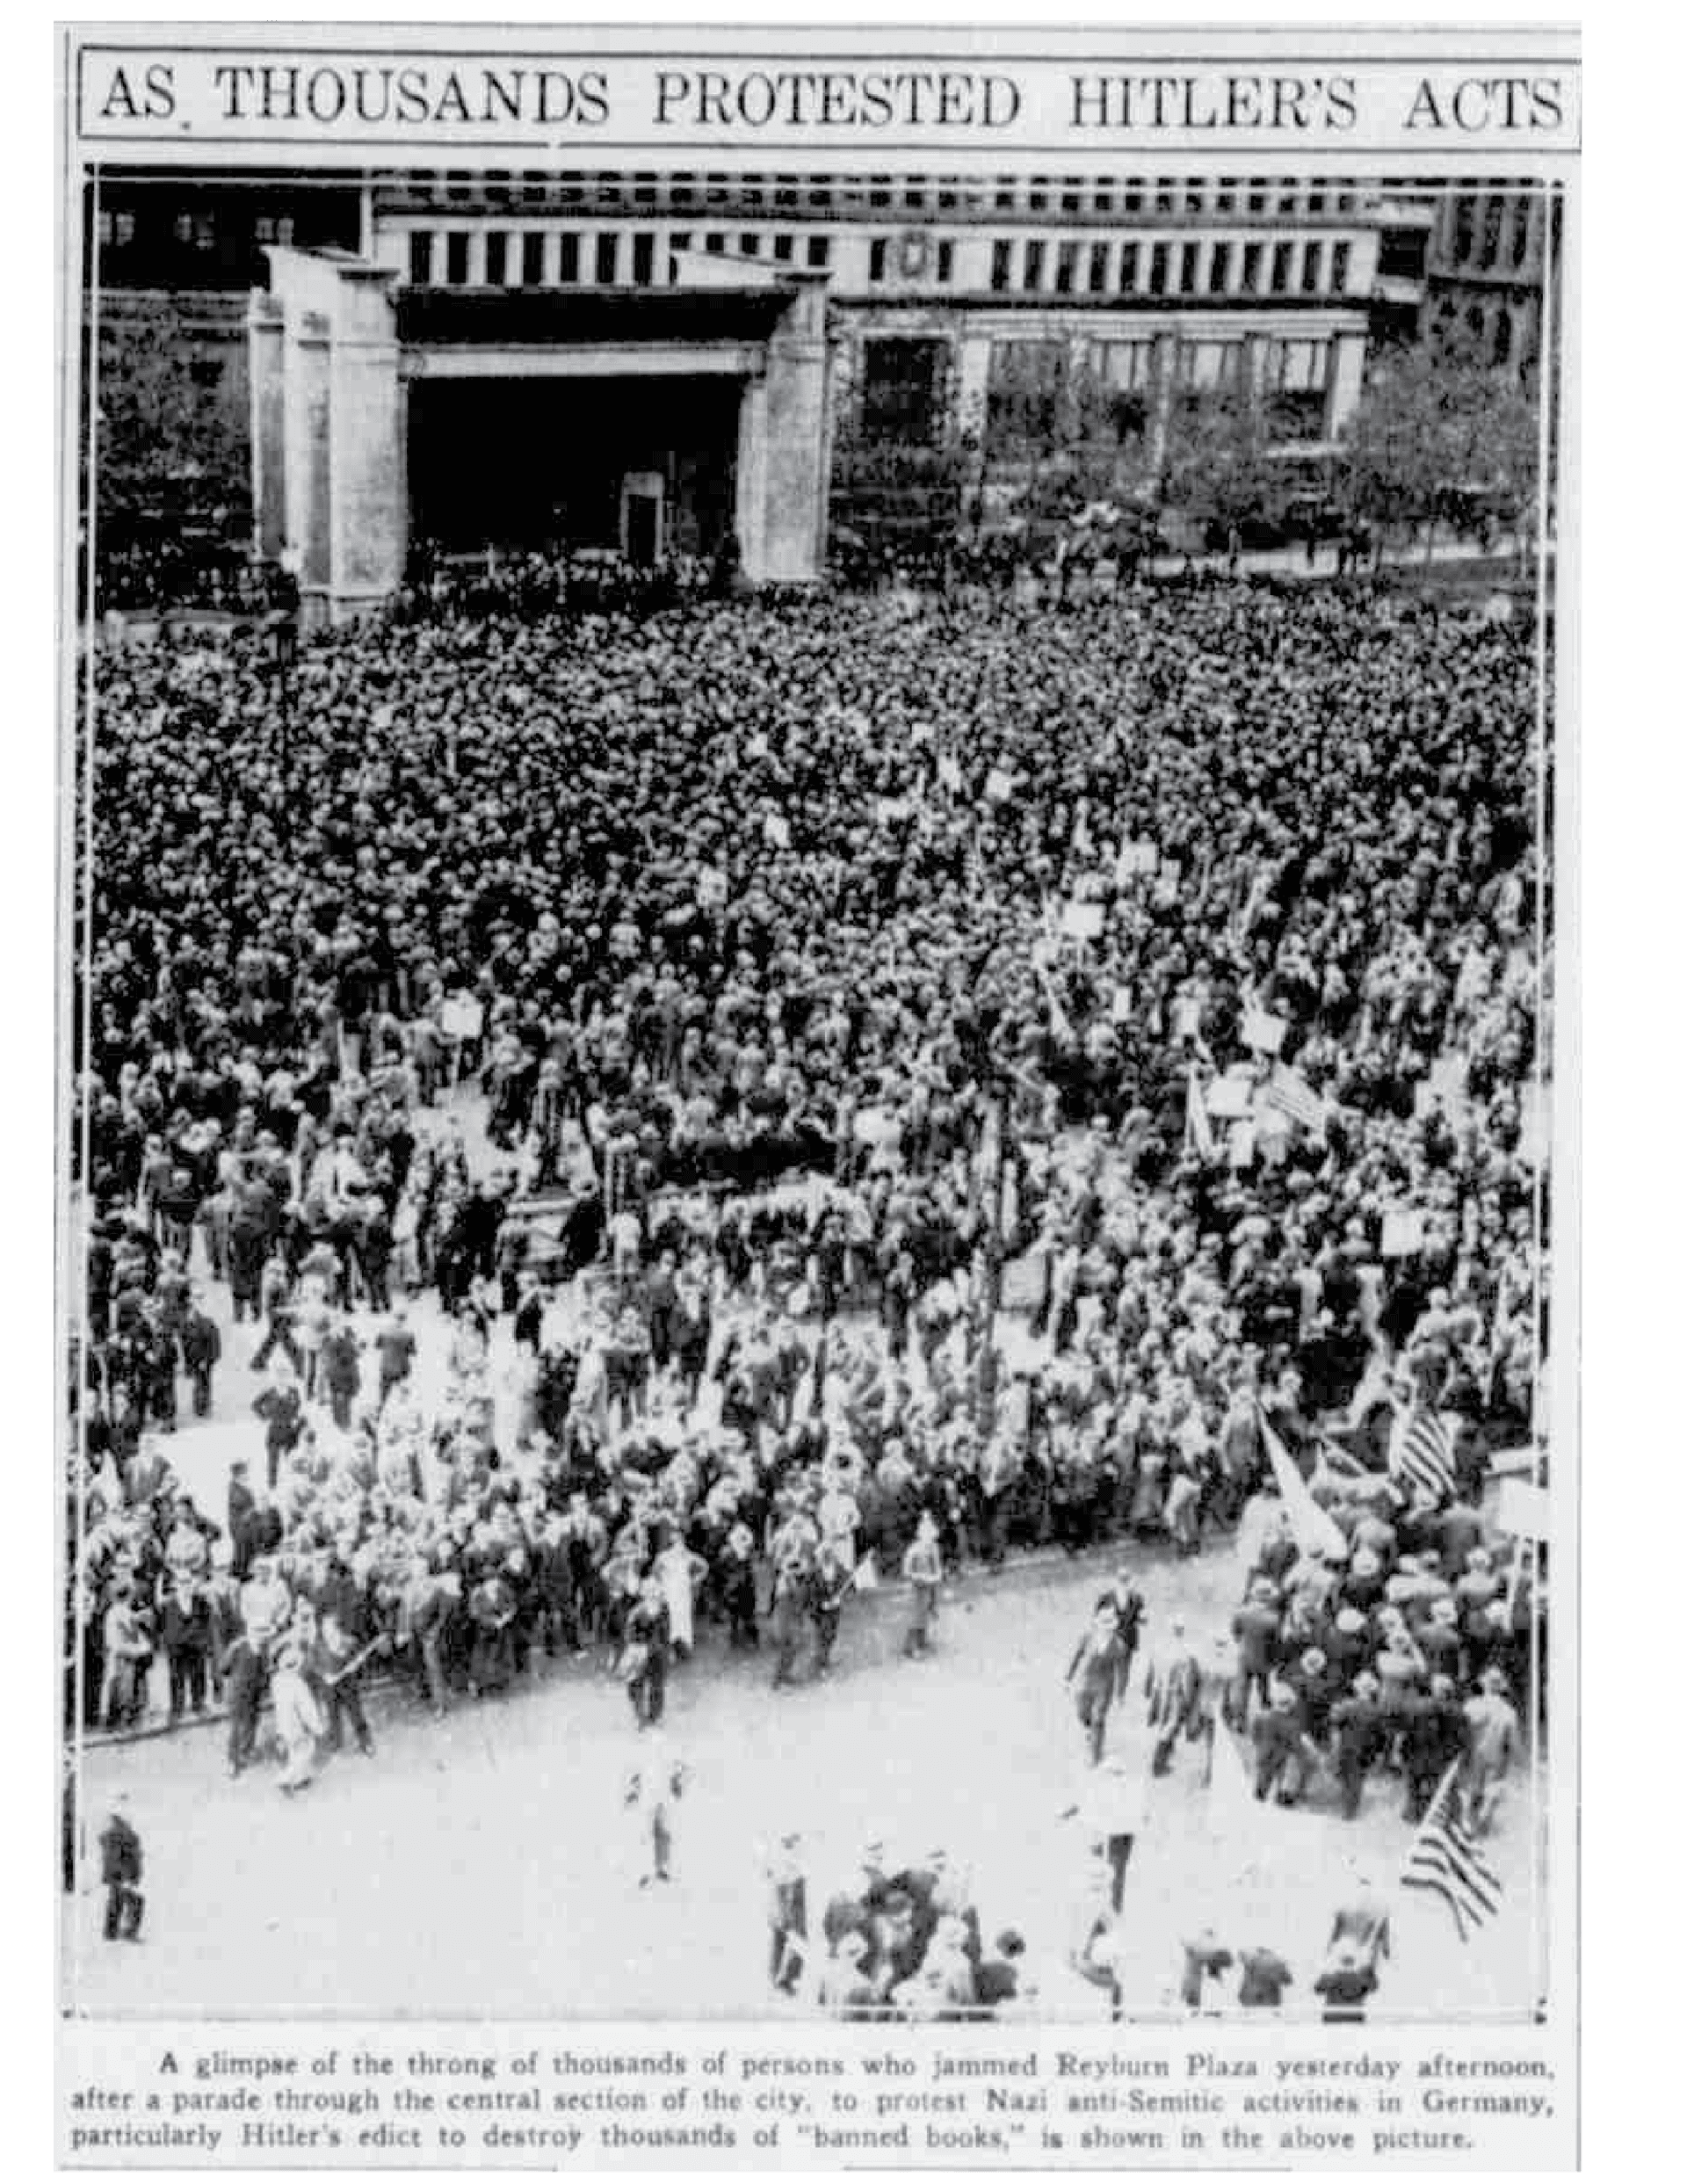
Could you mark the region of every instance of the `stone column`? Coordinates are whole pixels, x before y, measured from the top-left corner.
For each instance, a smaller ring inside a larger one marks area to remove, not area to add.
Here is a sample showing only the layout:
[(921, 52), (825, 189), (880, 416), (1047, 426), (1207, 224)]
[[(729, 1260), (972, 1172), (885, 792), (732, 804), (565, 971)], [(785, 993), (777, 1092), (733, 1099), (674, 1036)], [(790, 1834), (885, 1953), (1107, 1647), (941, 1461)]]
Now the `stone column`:
[(266, 560), (277, 561), (286, 541), (287, 512), (286, 497), (285, 440), (284, 321), (279, 305), (264, 290), (251, 291), (247, 318), (250, 417), (251, 494), (254, 517), (253, 541), (256, 551)]
[(765, 574), (765, 526), (767, 414), (767, 388), (764, 378), (752, 378), (745, 383), (740, 407), (738, 446), (735, 478), (735, 526), (745, 574), (755, 580)]
[(760, 566), (752, 562), (746, 544), (745, 567), (754, 579), (783, 582), (816, 582), (823, 561), (827, 495), (825, 464), (828, 358), (824, 323), (824, 290), (816, 285), (799, 290), (769, 342), (765, 386), (764, 476)]
[(1332, 439), (1339, 435), (1357, 407), (1362, 388), (1365, 345), (1364, 332), (1342, 332), (1334, 337), (1326, 400), (1324, 438)]
[(289, 313), (286, 332), (284, 379), (286, 545), (295, 555), (305, 620), (313, 627), (327, 618), (331, 588), (331, 558), (329, 515), (330, 493), (329, 408), (329, 321), (322, 311), (302, 309)]
[(337, 619), (373, 606), (389, 595), (402, 581), (404, 556), (404, 470), (395, 315), (388, 291), (393, 277), (385, 268), (340, 267), (331, 353), (331, 418), (329, 486), (331, 610)]

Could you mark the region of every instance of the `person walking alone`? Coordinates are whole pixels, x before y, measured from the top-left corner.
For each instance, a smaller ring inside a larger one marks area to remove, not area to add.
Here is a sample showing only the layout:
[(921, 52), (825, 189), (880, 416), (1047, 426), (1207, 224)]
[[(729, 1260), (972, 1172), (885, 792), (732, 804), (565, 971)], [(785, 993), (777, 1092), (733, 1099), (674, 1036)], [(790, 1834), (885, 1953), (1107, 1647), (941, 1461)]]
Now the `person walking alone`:
[(935, 1516), (928, 1510), (921, 1513), (914, 1540), (903, 1557), (902, 1573), (911, 1587), (912, 1612), (902, 1650), (906, 1658), (923, 1658), (930, 1652), (931, 1627), (936, 1619), (938, 1593), (944, 1573)]
[(99, 1839), (102, 1861), (102, 1880), (106, 1894), (103, 1931), (105, 1941), (139, 1941), (146, 1903), (139, 1886), (143, 1876), (143, 1851), (141, 1839), (127, 1816), (127, 1796), (119, 1792)]

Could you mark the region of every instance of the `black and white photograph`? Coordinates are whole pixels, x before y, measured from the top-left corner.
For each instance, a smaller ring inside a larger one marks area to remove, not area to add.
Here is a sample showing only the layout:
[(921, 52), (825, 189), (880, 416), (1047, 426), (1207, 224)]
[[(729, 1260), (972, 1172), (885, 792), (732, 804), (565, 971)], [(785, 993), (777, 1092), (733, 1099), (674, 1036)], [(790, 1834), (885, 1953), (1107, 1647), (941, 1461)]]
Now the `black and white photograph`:
[[(1554, 1055), (1562, 929), (1558, 659), (1573, 164), (1531, 142), (1575, 62), (1523, 69), (1481, 140), (1446, 133), (1397, 158), (1342, 119), (1366, 94), (1325, 62), (1250, 64), (1203, 159), (1200, 77), (1073, 62), (1060, 142), (1015, 136), (1032, 34), (789, 65), (725, 50), (643, 61), (668, 137), (614, 134), (617, 60), (558, 33), (373, 33), (221, 53), (213, 120), (166, 144), (188, 34), (79, 46), (67, 234), (62, 1136), (62, 2009), (71, 2020), (198, 2023), (240, 2050), (241, 2022), (764, 2023), (896, 2045), (914, 2028), (1079, 2028), (1123, 2056), (1132, 2025), (1365, 2044), (1393, 2026), (1525, 2035), (1571, 2005), (1555, 1903), (1573, 1860), (1561, 1617), (1574, 1614), (1575, 1295)], [(865, 2110), (794, 2144), (802, 2160), (939, 2157)], [(1539, 2115), (1527, 2072), (1460, 2083), (1446, 2110)], [(243, 2159), (364, 2159), (322, 2137), (249, 2142)]]

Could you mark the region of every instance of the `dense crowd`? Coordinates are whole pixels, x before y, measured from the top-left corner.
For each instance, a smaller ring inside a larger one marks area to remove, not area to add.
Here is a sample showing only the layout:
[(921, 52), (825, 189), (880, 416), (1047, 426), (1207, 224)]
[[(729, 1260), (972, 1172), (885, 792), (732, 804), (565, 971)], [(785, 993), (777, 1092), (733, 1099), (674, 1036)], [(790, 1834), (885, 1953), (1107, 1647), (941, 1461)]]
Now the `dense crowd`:
[[(72, 1517), (89, 1519), (69, 1608), (89, 1719), (131, 1719), (154, 1652), (169, 1654), (173, 1708), (224, 1691), (243, 1766), (265, 1690), (300, 1733), (367, 1732), (356, 1692), (366, 1662), (396, 1658), (433, 1705), (506, 1685), (544, 1650), (604, 1645), (645, 1722), (711, 1619), (786, 1680), (806, 1656), (824, 1671), (848, 1596), (931, 1541), (941, 1567), (1026, 1544), (1166, 1537), (1184, 1554), (1226, 1536), (1263, 1482), (1263, 1420), (1343, 1509), (1372, 1507), (1329, 1485), (1332, 1441), (1385, 1497), (1313, 1624), (1277, 1599), (1266, 1681), (1325, 1677), (1343, 1614), (1366, 1621), (1351, 1676), (1406, 1659), (1410, 1696), (1466, 1701), (1494, 1659), (1424, 1648), (1439, 1599), (1514, 1549), (1483, 1528), (1450, 1552), (1496, 1450), (1528, 1439), (1545, 1319), (1534, 1077), (1542, 1024), (1534, 662), (1513, 633), (1466, 613), (1218, 583), (1051, 612), (970, 593), (922, 606), (836, 599), (568, 618), (488, 599), (313, 638), (284, 691), (256, 640), (105, 652), (97, 675), (93, 919), (76, 1143), (92, 1238), (72, 1395), (87, 1428)], [(167, 1459), (181, 1373), (211, 1403), (223, 1286), (266, 1374), (250, 1462), (219, 1524), (182, 1502)], [(1445, 1491), (1388, 1481), (1398, 1407), (1448, 1422)], [(411, 1296), (431, 1288), (451, 1318), (446, 1397), (417, 1400)], [(454, 1082), (480, 1091), (498, 1165), (479, 1170), (435, 1105)], [(503, 1432), (489, 1358), (503, 1321), (521, 1361), (514, 1432)], [(1035, 1344), (1004, 1340), (1004, 1313), (1028, 1315)]]

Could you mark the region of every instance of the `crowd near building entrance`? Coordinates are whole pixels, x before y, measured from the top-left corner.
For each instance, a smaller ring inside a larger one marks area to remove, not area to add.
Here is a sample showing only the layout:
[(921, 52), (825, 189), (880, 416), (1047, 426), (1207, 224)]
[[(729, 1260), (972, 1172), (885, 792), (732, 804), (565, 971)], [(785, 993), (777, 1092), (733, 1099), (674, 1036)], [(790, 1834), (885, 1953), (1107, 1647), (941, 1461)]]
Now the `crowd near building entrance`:
[(378, 606), (395, 591), (414, 546), (568, 545), (615, 548), (648, 565), (669, 550), (712, 555), (731, 539), (742, 569), (756, 582), (809, 583), (820, 577), (825, 549), (829, 363), (823, 280), (800, 274), (780, 279), (682, 259), (683, 281), (655, 294), (418, 288), (400, 283), (397, 268), (344, 250), (270, 250), (270, 287), (251, 295), (249, 325), (256, 545), (264, 558), (289, 558), (308, 622), (340, 618)]

